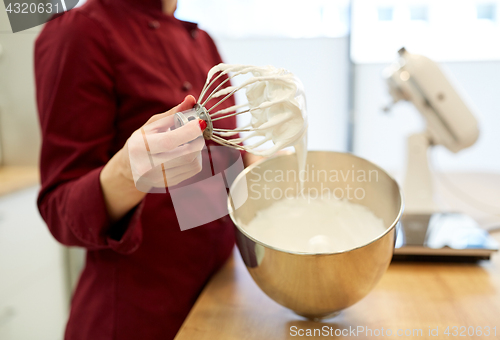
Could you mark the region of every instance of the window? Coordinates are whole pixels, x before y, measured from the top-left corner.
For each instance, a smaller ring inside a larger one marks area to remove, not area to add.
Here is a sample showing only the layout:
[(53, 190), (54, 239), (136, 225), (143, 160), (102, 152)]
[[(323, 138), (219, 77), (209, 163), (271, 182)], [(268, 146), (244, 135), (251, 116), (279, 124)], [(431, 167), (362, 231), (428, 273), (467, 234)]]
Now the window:
[(477, 19), (495, 21), (496, 19), (496, 4), (492, 3), (485, 3), (481, 4), (477, 4), (476, 7)]
[(389, 21), (393, 20), (393, 8), (391, 7), (381, 7), (377, 9), (378, 15), (378, 20), (381, 21)]
[(427, 6), (413, 6), (409, 8), (410, 14), (410, 20), (415, 21), (428, 21), (428, 10)]
[(373, 63), (388, 63), (393, 61), (402, 46), (415, 53), (425, 55), (437, 61), (455, 61), (500, 60), (500, 45), (492, 42), (500, 41), (500, 26), (496, 21), (498, 14), (500, 0), (478, 0), (456, 1), (433, 0), (352, 0), (351, 55), (354, 62), (366, 64)]

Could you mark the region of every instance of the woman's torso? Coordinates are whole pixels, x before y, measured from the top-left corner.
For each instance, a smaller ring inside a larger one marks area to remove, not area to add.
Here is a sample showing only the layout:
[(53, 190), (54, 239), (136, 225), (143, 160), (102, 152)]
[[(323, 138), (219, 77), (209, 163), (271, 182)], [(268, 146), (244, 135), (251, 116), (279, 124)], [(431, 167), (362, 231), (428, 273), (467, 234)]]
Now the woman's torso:
[[(199, 227), (183, 231), (179, 227), (170, 194), (148, 194), (144, 200), (140, 216), (142, 227), (142, 242), (137, 250), (129, 255), (122, 255), (110, 250), (88, 251), (86, 265), (73, 299), (71, 315), (66, 332), (66, 339), (121, 339), (168, 339), (173, 337), (206, 281), (221, 265), (230, 254), (234, 241), (232, 225), (227, 216)], [(131, 133), (142, 125), (153, 115), (167, 110), (181, 102), (188, 93), (198, 97), (204, 84), (207, 71), (221, 60), (212, 41), (205, 32), (199, 30), (196, 26), (159, 13), (157, 8), (139, 0), (92, 0), (80, 8), (71, 11), (56, 20), (70, 20), (73, 15), (84, 15), (91, 19), (105, 32), (111, 51), (109, 58), (113, 66), (116, 107), (115, 118), (115, 135), (110, 152), (110, 156), (122, 147)], [(219, 207), (226, 204), (220, 197), (214, 198), (211, 194), (214, 189), (207, 183), (199, 193), (202, 199)], [(219, 168), (227, 168), (230, 164), (228, 155), (219, 148), (212, 155), (212, 163), (217, 163)], [(224, 128), (235, 128), (235, 118), (218, 121), (218, 126)], [(231, 105), (230, 99), (223, 107)], [(55, 26), (56, 22), (47, 24)]]

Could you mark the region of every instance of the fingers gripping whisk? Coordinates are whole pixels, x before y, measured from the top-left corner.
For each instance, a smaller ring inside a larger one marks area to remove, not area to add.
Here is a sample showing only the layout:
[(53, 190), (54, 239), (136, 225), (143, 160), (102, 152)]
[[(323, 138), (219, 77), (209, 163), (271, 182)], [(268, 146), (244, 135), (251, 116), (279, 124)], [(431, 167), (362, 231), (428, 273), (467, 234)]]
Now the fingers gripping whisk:
[(206, 122), (207, 126), (203, 132), (204, 139), (210, 140), (213, 132), (213, 128), (212, 121), (207, 110), (204, 107), (197, 103), (193, 108), (187, 111), (177, 112), (174, 117), (174, 125), (176, 129), (188, 123), (193, 120), (200, 119), (204, 120)]
[[(202, 119), (208, 124), (203, 133), (205, 139), (214, 141), (219, 144), (259, 155), (268, 155), (288, 146), (292, 146), (303, 137), (307, 128), (307, 121), (305, 95), (301, 82), (290, 72), (270, 66), (260, 67), (245, 65), (235, 65), (219, 64), (209, 71), (205, 85), (194, 108), (190, 110), (176, 113), (175, 118), (175, 126), (179, 127), (194, 119)], [(217, 121), (245, 114), (250, 115), (249, 123), (235, 129), (224, 129), (216, 127)], [(237, 92), (244, 89), (247, 102), (221, 109), (220, 105), (227, 100)], [(250, 75), (240, 85), (228, 86), (230, 80), (243, 75)], [(220, 99), (210, 107), (206, 106), (214, 98)], [(269, 142), (273, 145), (263, 150), (262, 145)], [(241, 137), (234, 138), (241, 133)]]

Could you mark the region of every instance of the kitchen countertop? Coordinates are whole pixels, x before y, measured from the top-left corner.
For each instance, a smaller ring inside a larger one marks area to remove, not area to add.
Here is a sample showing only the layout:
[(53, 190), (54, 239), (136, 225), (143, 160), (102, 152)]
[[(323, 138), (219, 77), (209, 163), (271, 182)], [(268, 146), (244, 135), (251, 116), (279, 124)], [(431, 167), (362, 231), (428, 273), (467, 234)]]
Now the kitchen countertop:
[[(320, 329), (324, 326), (342, 329), (356, 328), (360, 326), (373, 330), (390, 329), (395, 333), (399, 329), (405, 330), (422, 329), (424, 336), (404, 336), (405, 339), (426, 338), (429, 327), (433, 329), (439, 326), (440, 339), (444, 337), (443, 333), (447, 327), (459, 326), (490, 327), (496, 327), (497, 336), (486, 337), (482, 335), (481, 339), (498, 339), (500, 335), (500, 259), (498, 254), (494, 255), (491, 262), (485, 261), (479, 265), (469, 264), (442, 264), (392, 263), (374, 290), (366, 297), (334, 318), (320, 323), (306, 320), (274, 302), (259, 289), (247, 271), (239, 254), (235, 252), (223, 268), (211, 280), (199, 298), (175, 339), (180, 340), (194, 339), (199, 340), (270, 339), (274, 340), (298, 338), (290, 335), (290, 327), (295, 326), (299, 329)], [(467, 336), (460, 339), (476, 339)], [(360, 335), (359, 338), (370, 338)]]
[(39, 172), (37, 167), (23, 166), (0, 166), (0, 197), (28, 187), (34, 186), (39, 184)]
[[(438, 327), (439, 339), (451, 338), (456, 326), (457, 335), (466, 334), (459, 339), (500, 339), (500, 253), (493, 254), (491, 261), (483, 261), (477, 264), (393, 263), (372, 292), (359, 302), (343, 311), (339, 316), (324, 322), (308, 321), (276, 303), (265, 295), (253, 281), (236, 248), (233, 255), (221, 270), (212, 278), (204, 289), (174, 340), (206, 340), (210, 339), (225, 340), (243, 339), (248, 340), (305, 338), (309, 339), (335, 337), (329, 333), (322, 336), (297, 336), (299, 330), (327, 329), (328, 332), (343, 331), (344, 335), (336, 338), (355, 338), (352, 332), (346, 335), (347, 331), (361, 327), (376, 333), (372, 337), (361, 331), (356, 338), (365, 339), (395, 338), (412, 339), (428, 339), (429, 327), (434, 330)], [(484, 199), (488, 194), (495, 198), (498, 193), (489, 183), (500, 184), (500, 175), (491, 175), (486, 184), (489, 188), (478, 184), (486, 178), (482, 175), (466, 176), (469, 186)], [(470, 326), (482, 330), (483, 336), (468, 336), (468, 331), (472, 334)], [(374, 336), (384, 328), (385, 335), (390, 328), (393, 336)], [(408, 333), (400, 338), (394, 335), (399, 331)], [(492, 234), (500, 243), (500, 232)], [(486, 327), (490, 327), (490, 336), (485, 336)], [(450, 336), (443, 334), (449, 325)], [(455, 180), (462, 181), (464, 175), (459, 175)], [(419, 329), (423, 330), (420, 337), (417, 333)], [(496, 326), (496, 337), (493, 332)]]

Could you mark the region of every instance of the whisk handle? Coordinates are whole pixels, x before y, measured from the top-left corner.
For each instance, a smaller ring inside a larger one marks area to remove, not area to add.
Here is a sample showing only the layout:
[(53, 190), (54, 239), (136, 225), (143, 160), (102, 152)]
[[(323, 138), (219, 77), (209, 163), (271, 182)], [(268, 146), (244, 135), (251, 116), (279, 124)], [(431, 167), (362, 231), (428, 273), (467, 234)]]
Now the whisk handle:
[(204, 107), (198, 104), (196, 104), (193, 108), (188, 110), (176, 113), (174, 117), (174, 125), (176, 129), (188, 123), (193, 120), (201, 119), (205, 121), (208, 127), (203, 131), (203, 135), (205, 139), (210, 139), (212, 135), (213, 127), (212, 122), (208, 113)]

